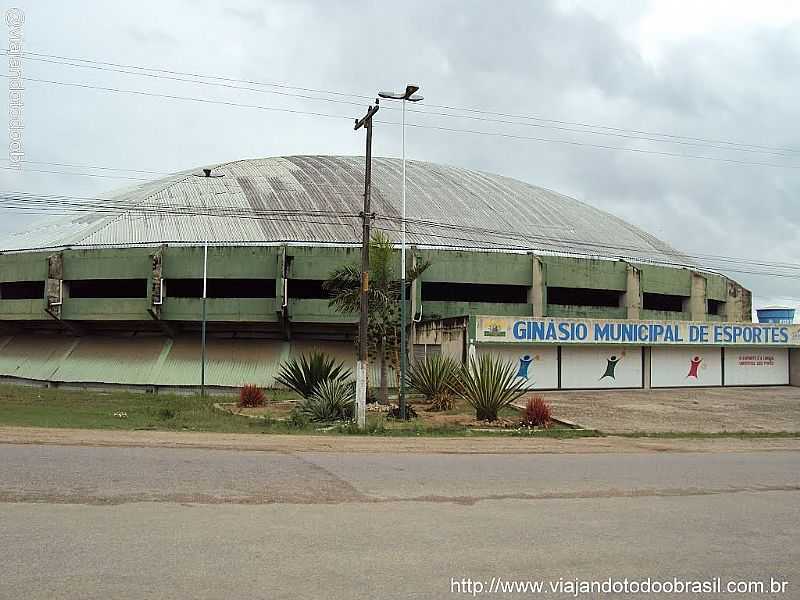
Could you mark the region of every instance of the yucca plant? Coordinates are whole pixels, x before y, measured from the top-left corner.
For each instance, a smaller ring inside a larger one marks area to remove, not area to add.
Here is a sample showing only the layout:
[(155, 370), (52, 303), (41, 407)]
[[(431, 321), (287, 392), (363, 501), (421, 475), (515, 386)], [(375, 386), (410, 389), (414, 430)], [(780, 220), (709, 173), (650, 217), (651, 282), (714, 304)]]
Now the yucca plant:
[(431, 410), (450, 410), (453, 406), (453, 389), (458, 386), (460, 369), (458, 363), (449, 356), (434, 355), (424, 360), (417, 362), (409, 369), (407, 385), (411, 390), (424, 396), (426, 400), (431, 401)]
[(346, 380), (351, 377), (351, 373), (341, 362), (337, 363), (335, 359), (320, 352), (312, 352), (309, 357), (302, 355), (298, 361), (296, 357), (282, 363), (279, 373), (276, 377), (276, 382), (298, 393), (304, 398), (308, 398), (312, 396), (320, 384), (326, 381), (337, 380)]
[(328, 379), (319, 384), (313, 395), (303, 400), (298, 406), (298, 410), (310, 420), (316, 422), (326, 422), (352, 419), (355, 399), (355, 382), (349, 382), (339, 379)]
[(515, 366), (493, 355), (487, 354), (481, 356), (476, 360), (471, 358), (469, 366), (461, 368), (460, 386), (453, 389), (456, 394), (465, 399), (475, 410), (477, 420), (493, 421), (497, 420), (499, 410), (509, 405), (526, 393), (524, 382), (517, 379)]

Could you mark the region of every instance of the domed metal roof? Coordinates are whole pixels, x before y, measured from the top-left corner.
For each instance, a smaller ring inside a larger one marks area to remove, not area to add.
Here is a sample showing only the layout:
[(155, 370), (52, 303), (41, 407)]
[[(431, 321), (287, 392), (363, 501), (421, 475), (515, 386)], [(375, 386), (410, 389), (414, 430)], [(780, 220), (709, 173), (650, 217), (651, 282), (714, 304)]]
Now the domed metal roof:
[[(364, 185), (364, 158), (355, 156), (293, 156), (242, 160), (210, 166), (212, 177), (205, 177), (202, 167), (105, 195), (106, 209), (59, 219), (0, 241), (2, 250), (99, 246), (125, 246), (162, 243), (273, 244), (280, 243), (359, 244)], [(660, 240), (621, 219), (572, 198), (507, 177), (425, 162), (407, 161), (407, 243), (423, 246), (586, 255), (688, 265), (691, 261)], [(373, 158), (372, 209), (375, 214), (374, 228), (384, 230), (392, 240), (400, 240), (402, 163), (399, 159)]]

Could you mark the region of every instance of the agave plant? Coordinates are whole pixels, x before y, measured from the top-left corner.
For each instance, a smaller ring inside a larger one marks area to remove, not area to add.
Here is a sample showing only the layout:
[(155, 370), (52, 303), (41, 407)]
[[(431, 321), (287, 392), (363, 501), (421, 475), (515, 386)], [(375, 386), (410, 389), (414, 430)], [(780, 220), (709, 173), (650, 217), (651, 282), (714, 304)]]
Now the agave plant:
[(476, 410), (476, 419), (481, 420), (492, 421), (497, 420), (499, 409), (509, 405), (526, 393), (523, 382), (516, 378), (516, 370), (513, 365), (493, 355), (487, 354), (481, 356), (476, 360), (471, 358), (469, 367), (461, 368), (461, 380), (459, 388), (454, 388), (454, 392), (465, 399)]
[(325, 422), (352, 419), (355, 399), (355, 382), (347, 382), (341, 379), (329, 379), (320, 383), (313, 395), (303, 400), (298, 406), (298, 410), (310, 420), (316, 422)]
[(309, 357), (302, 355), (299, 361), (296, 357), (282, 363), (279, 373), (276, 377), (276, 382), (298, 393), (304, 398), (310, 398), (321, 384), (326, 381), (337, 380), (345, 381), (351, 377), (351, 373), (341, 362), (337, 363), (335, 359), (319, 352), (312, 352)]
[(459, 386), (459, 375), (460, 369), (458, 363), (449, 356), (435, 355), (413, 365), (409, 371), (408, 378), (408, 385), (411, 390), (424, 396), (427, 400), (432, 402), (431, 410), (450, 410), (453, 405), (453, 389)]

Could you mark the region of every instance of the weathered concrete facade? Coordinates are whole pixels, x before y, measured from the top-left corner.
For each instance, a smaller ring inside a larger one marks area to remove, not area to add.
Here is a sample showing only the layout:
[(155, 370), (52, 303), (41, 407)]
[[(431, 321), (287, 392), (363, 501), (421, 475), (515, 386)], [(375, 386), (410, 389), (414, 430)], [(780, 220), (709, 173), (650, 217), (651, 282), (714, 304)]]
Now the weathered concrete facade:
[[(432, 263), (412, 289), (413, 314), (425, 320), (471, 314), (647, 319), (750, 321), (750, 293), (739, 284), (720, 275), (646, 264), (537, 255), (416, 249), (413, 256)], [(8, 325), (34, 321), (198, 321), (201, 301), (195, 284), (202, 278), (203, 247), (163, 246), (147, 248), (65, 250), (58, 253), (12, 253), (0, 255), (0, 283), (4, 292), (0, 298), (0, 322)], [(350, 247), (258, 246), (244, 247), (209, 247), (208, 278), (215, 290), (208, 300), (208, 321), (255, 323), (355, 323), (353, 315), (341, 315), (331, 310), (321, 284), (336, 266), (357, 262), (359, 249)], [(19, 298), (22, 283), (31, 291), (41, 286), (40, 296)], [(656, 304), (664, 298), (678, 299), (672, 310)], [(120, 286), (138, 290), (135, 295), (120, 295)], [(592, 295), (604, 295), (609, 301), (593, 302)], [(648, 304), (651, 295), (657, 302)]]

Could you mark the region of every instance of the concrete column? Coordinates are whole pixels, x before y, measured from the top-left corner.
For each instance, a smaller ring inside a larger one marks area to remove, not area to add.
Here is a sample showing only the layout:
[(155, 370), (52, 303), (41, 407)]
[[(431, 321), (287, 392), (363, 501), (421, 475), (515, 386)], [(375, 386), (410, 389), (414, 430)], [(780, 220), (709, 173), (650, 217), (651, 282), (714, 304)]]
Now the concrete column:
[(691, 277), (691, 293), (689, 301), (690, 320), (694, 321), (705, 321), (707, 316), (706, 293), (707, 279), (701, 274), (696, 272), (692, 272)]
[(528, 303), (532, 305), (532, 317), (541, 317), (545, 316), (547, 302), (546, 295), (546, 266), (538, 256), (531, 254), (532, 278), (532, 284), (528, 291)]
[(154, 253), (150, 255), (151, 263), (150, 284), (150, 305), (149, 309), (153, 318), (160, 318), (164, 291), (162, 288), (163, 282), (163, 254), (164, 246), (160, 246)]
[(644, 389), (651, 389), (651, 347), (646, 346), (642, 348), (643, 358), (643, 385)]
[(626, 263), (627, 272), (626, 285), (626, 291), (622, 296), (621, 302), (626, 309), (626, 318), (636, 320), (640, 318), (642, 303), (642, 298), (640, 284), (641, 271), (632, 264)]
[(56, 319), (61, 319), (63, 299), (66, 291), (63, 282), (63, 253), (59, 253), (47, 256), (48, 268), (48, 274), (45, 287), (45, 293), (47, 304), (47, 312)]
[(750, 291), (744, 288), (736, 282), (732, 280), (727, 280), (727, 289), (725, 311), (725, 320), (731, 322), (752, 322), (752, 299)]
[(791, 348), (789, 351), (789, 381), (790, 385), (800, 387), (800, 348)]

